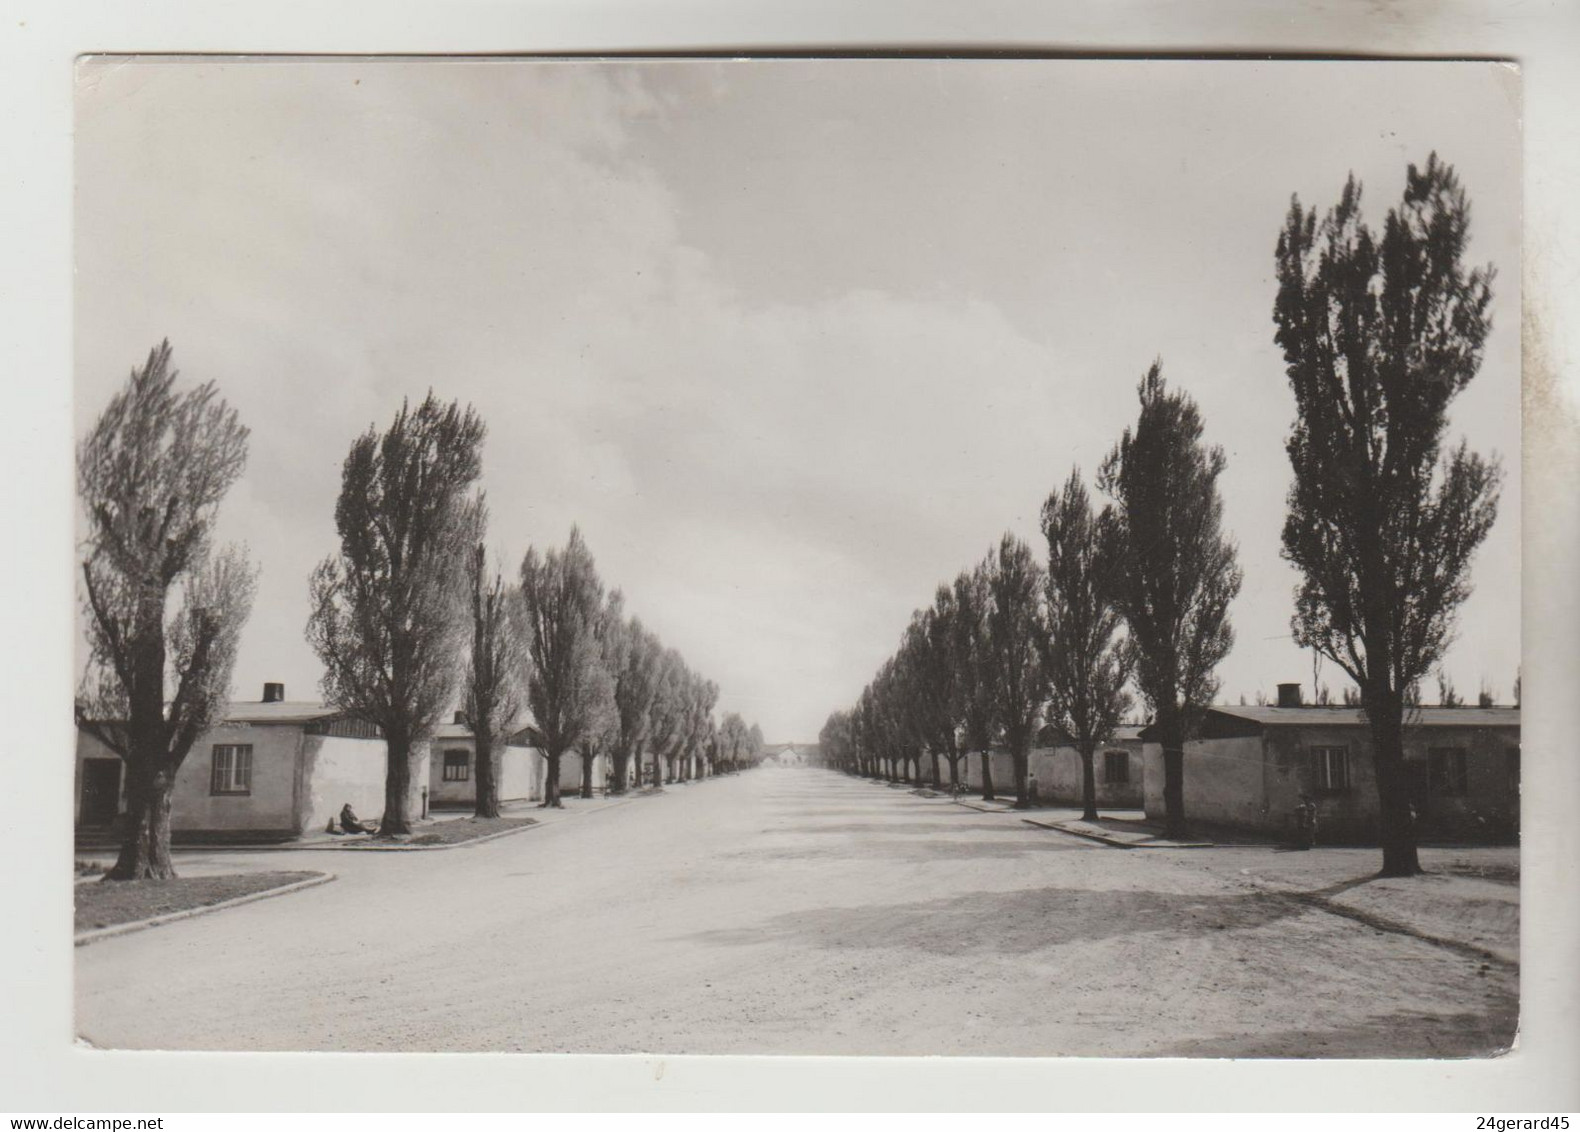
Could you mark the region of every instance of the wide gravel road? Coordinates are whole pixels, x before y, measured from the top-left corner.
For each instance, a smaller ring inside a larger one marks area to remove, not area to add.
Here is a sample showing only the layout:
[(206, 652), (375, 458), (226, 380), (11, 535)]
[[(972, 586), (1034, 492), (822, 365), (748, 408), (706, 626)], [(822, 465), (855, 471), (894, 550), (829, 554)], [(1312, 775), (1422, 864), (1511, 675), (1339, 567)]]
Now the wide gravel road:
[(318, 868), (339, 874), (333, 884), (94, 944), (76, 951), (78, 1032), (95, 1046), (153, 1049), (1045, 1055), (1434, 1056), (1483, 1053), (1507, 1043), (1515, 1021), (1516, 969), (1323, 910), (1259, 884), (1248, 862), (1291, 867), (1253, 849), (1123, 851), (1023, 824), (1014, 813), (989, 813), (820, 770), (766, 769), (680, 787), (564, 819), (475, 847), (428, 853), (302, 852), (182, 856), (190, 871)]

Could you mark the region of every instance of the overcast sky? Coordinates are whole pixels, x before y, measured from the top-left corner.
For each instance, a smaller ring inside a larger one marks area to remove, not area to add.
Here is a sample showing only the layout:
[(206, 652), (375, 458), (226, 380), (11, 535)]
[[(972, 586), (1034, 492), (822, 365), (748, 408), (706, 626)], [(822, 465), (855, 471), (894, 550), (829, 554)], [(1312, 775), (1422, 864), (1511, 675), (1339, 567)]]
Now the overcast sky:
[(155, 342), (168, 335), (185, 379), (214, 379), (253, 432), (248, 472), (224, 504), (222, 536), (247, 542), (263, 574), (234, 675), (238, 698), (255, 699), (264, 680), (284, 680), (290, 698), (316, 698), (320, 667), (303, 638), (308, 572), (337, 546), (332, 513), (348, 444), (428, 390), (474, 404), (489, 424), (483, 471), (495, 545), (513, 572), (528, 545), (559, 545), (578, 522), (612, 588), (772, 741), (813, 740), (829, 710), (848, 705), (896, 643), (911, 612), (1010, 529), (1040, 548), (1039, 505), (1076, 463), (1088, 475), (1136, 412), (1135, 384), (1153, 358), (1201, 403), (1209, 439), (1226, 449), (1226, 524), (1239, 543), (1246, 584), (1231, 611), (1238, 643), (1220, 670), (1226, 701), (1312, 676), (1312, 659), (1288, 640), (1295, 574), (1278, 557), (1293, 403), (1272, 338), (1273, 247), (1291, 195), (1327, 208), (1353, 169), (1375, 226), (1400, 193), (1407, 164), (1435, 149), (1458, 170), (1474, 202), (1471, 259), (1497, 264), (1495, 323), (1481, 376), (1455, 405), (1451, 429), (1505, 459), (1504, 507), (1477, 565), (1449, 670), (1470, 698), (1484, 679), (1507, 702), (1519, 660), (1519, 106), (1516, 74), (1493, 64), (957, 61), (599, 62), (202, 62), (85, 63), (77, 88), (77, 435)]

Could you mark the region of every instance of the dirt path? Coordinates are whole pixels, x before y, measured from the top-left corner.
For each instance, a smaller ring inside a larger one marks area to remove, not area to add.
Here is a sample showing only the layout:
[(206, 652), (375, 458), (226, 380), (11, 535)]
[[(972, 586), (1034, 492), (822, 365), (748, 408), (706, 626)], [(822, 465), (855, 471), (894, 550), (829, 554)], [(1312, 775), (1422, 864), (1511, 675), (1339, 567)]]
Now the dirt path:
[[(336, 854), (337, 884), (85, 948), (76, 956), (79, 1032), (97, 1045), (134, 1048), (1043, 1055), (1470, 1056), (1507, 1045), (1515, 1019), (1516, 968), (1318, 908), (1276, 889), (1300, 863), (1283, 861), (1272, 887), (1231, 850), (1125, 852), (1026, 826), (1013, 815), (988, 814), (821, 771), (767, 770), (683, 788), (449, 854)], [(294, 868), (302, 853), (226, 858), (224, 867)]]

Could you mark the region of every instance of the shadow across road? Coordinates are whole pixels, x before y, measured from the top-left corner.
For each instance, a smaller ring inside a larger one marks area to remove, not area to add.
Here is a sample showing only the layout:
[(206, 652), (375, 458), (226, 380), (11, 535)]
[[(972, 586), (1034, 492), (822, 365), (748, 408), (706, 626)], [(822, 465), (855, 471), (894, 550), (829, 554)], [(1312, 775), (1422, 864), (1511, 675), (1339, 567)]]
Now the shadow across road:
[(951, 862), (988, 858), (1011, 859), (1081, 851), (1085, 847), (1078, 841), (964, 840), (940, 837), (930, 838), (911, 837), (887, 839), (870, 838), (859, 842), (842, 841), (780, 848), (770, 847), (739, 850), (719, 855), (722, 860), (773, 863), (797, 860), (819, 860), (865, 862), (884, 860)]
[(918, 834), (945, 836), (963, 832), (1009, 834), (1017, 835), (1030, 842), (1034, 840), (1026, 837), (1025, 829), (1014, 825), (977, 820), (956, 824), (943, 824), (935, 822), (884, 821), (804, 824), (772, 827), (764, 832), (791, 834), (846, 835), (864, 836), (869, 835)]
[(1186, 937), (1211, 935), (1221, 931), (1257, 928), (1293, 916), (1313, 914), (1316, 910), (1278, 894), (1195, 895), (1133, 890), (1111, 891), (1051, 887), (1007, 892), (983, 893), (892, 905), (823, 908), (777, 915), (753, 927), (702, 932), (685, 938), (724, 947), (793, 942), (824, 948), (885, 948), (943, 955), (970, 953), (1025, 954), (1072, 942), (1095, 941), (1153, 933), (1172, 933)]
[[(1236, 1033), (1188, 1040), (1147, 1052), (1154, 1057), (1297, 1059), (1347, 1058), (1462, 1058), (1498, 1056), (1510, 1051), (1518, 1026), (1518, 1007), (1509, 1002), (1490, 1005), (1487, 1013), (1464, 1012), (1439, 1014), (1411, 1011), (1378, 1016), (1358, 1025), (1334, 1028), (1293, 1028), (1281, 1031)], [(1383, 1035), (1409, 1034), (1409, 1041), (1381, 1040)]]

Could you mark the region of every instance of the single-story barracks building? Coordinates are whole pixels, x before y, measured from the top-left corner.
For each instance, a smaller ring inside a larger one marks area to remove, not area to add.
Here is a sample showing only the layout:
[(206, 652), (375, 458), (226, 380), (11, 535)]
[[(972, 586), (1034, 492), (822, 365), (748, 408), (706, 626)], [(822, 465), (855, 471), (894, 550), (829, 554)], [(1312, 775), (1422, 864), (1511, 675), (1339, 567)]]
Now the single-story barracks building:
[[(231, 702), (220, 723), (195, 742), (178, 772), (172, 798), (172, 837), (184, 841), (285, 840), (324, 830), (348, 802), (362, 820), (379, 819), (384, 807), (386, 747), (376, 727), (339, 709), (316, 702), (286, 701), (282, 683), (267, 683), (260, 702)], [(79, 728), (76, 755), (76, 822), (80, 831), (110, 831), (125, 808), (125, 774), (119, 755)], [(428, 749), (414, 751), (409, 806), (413, 815), (425, 813), (430, 778)]]
[[(1139, 810), (1143, 804), (1143, 746), (1138, 725), (1121, 725), (1094, 753), (1096, 800), (1100, 809)], [(1056, 727), (1048, 726), (1040, 730), (1035, 748), (1028, 753), (1028, 774), (1035, 778), (1041, 802), (1080, 807), (1083, 800), (1083, 772), (1081, 758), (1071, 739)], [(996, 748), (988, 754), (996, 797), (1007, 799), (1015, 798), (1013, 757), (1006, 749)], [(982, 755), (974, 751), (961, 761), (961, 781), (969, 790), (982, 790)], [(930, 780), (930, 761), (922, 759), (923, 780)], [(947, 785), (947, 765), (940, 766)]]
[[(1284, 838), (1293, 837), (1294, 810), (1304, 792), (1318, 807), (1318, 841), (1339, 844), (1376, 844), (1379, 811), (1370, 732), (1360, 707), (1301, 705), (1298, 685), (1281, 685), (1277, 706), (1217, 706), (1207, 710), (1196, 738), (1186, 742), (1184, 760), (1184, 808), (1187, 820)], [(1519, 829), (1520, 713), (1518, 706), (1407, 708), (1404, 732), (1404, 753), (1421, 840), (1494, 842), (1514, 840)], [(1143, 729), (1145, 811), (1149, 819), (1164, 818), (1162, 749), (1152, 728)]]
[[(476, 771), (475, 736), (465, 720), (465, 713), (457, 711), (452, 722), (436, 729), (431, 745), (429, 780), (429, 803), (433, 809), (471, 809), (476, 803)], [(547, 760), (535, 742), (535, 733), (527, 727), (496, 743), (500, 803), (542, 800), (547, 772)], [(572, 755), (561, 763), (576, 762), (576, 784), (579, 785), (579, 758)], [(562, 787), (568, 770), (562, 764)]]

